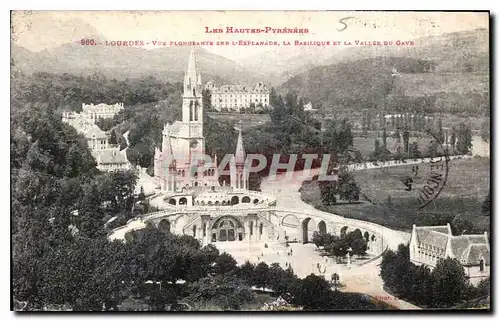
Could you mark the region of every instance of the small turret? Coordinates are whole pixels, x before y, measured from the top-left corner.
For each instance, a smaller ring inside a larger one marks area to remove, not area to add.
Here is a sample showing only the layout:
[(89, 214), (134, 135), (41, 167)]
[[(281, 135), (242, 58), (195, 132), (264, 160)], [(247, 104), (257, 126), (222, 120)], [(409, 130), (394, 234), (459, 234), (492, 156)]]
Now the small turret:
[(239, 123), (239, 127), (236, 129), (239, 131), (238, 136), (236, 149), (235, 156), (235, 161), (236, 165), (243, 165), (245, 161), (245, 152), (244, 150), (242, 138), (241, 121)]

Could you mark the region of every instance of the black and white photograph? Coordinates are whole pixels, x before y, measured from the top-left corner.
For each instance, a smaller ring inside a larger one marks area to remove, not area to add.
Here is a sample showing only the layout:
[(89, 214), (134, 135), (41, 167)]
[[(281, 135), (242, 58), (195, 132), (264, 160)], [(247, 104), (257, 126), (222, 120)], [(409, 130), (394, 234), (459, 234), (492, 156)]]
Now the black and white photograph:
[(492, 228), (491, 184), (492, 162), (490, 155), (491, 131), (490, 12), (482, 11), (47, 11), (12, 10), (10, 25), (10, 164), (11, 311), (20, 312), (182, 312), (188, 314), (199, 311), (277, 312), (412, 311), (491, 312)]

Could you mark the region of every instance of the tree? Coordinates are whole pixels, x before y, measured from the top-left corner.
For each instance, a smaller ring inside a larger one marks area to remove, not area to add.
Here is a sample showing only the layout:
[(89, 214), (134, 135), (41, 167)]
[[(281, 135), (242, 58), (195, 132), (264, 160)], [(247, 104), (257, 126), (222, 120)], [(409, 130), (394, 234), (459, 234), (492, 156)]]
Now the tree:
[(372, 158), (375, 160), (379, 160), (379, 159), (381, 152), (380, 143), (378, 139), (375, 139), (374, 144), (374, 151), (372, 153)]
[(387, 132), (385, 126), (383, 129), (382, 140), (383, 145), (382, 143), (382, 145), (384, 149), (387, 149)]
[(412, 158), (416, 159), (421, 157), (421, 154), (419, 148), (418, 143), (419, 142), (415, 141), (411, 143), (409, 149), (410, 158)]
[(490, 120), (489, 118), (482, 120), (480, 134), (483, 141), (488, 142), (489, 142), (491, 138), (490, 129)]
[(452, 151), (455, 151), (456, 139), (456, 128), (453, 126), (451, 130), (450, 141), (449, 143), (452, 149)]
[(437, 157), (438, 153), (438, 145), (436, 141), (434, 140), (430, 142), (428, 146), (428, 152), (430, 157), (432, 158)]
[(336, 120), (329, 121), (327, 125), (323, 134), (323, 142), (325, 150), (329, 152), (335, 160), (339, 154), (344, 154), (348, 151), (349, 147), (353, 147), (353, 136), (350, 123), (349, 124), (348, 119), (345, 118), (340, 121)]
[(256, 266), (248, 261), (246, 261), (243, 265), (239, 267), (237, 274), (237, 276), (241, 279), (245, 281), (249, 284), (252, 285), (254, 272)]
[(161, 290), (159, 287), (154, 287), (149, 293), (146, 299), (146, 303), (150, 306), (151, 311), (166, 311), (166, 304), (171, 305), (177, 303), (177, 296), (174, 291), (167, 287), (163, 287)]
[(422, 265), (414, 269), (414, 283), (409, 294), (409, 298), (410, 297), (418, 304), (428, 306), (432, 306), (433, 302), (433, 290), (434, 278), (429, 268), (424, 265)]
[(456, 215), (450, 224), (451, 226), (453, 236), (454, 235), (471, 234), (475, 234), (473, 233), (478, 232), (473, 223), (466, 219), (461, 217), (460, 215)]
[(324, 245), (325, 244), (325, 240), (323, 236), (323, 234), (321, 234), (316, 231), (313, 234), (312, 241), (315, 245), (315, 246), (319, 248), (319, 247)]
[(366, 254), (367, 246), (367, 241), (362, 238), (356, 238), (351, 242), (352, 252), (354, 254), (360, 256), (362, 256)]
[(409, 132), (407, 128), (405, 128), (402, 133), (403, 140), (403, 144), (404, 154), (407, 154), (409, 150)]
[(140, 192), (138, 196), (138, 200), (143, 201), (147, 198), (146, 197), (145, 195), (143, 186), (140, 187)]
[(320, 182), (320, 187), (322, 204), (327, 205), (337, 204), (336, 203), (337, 185), (337, 181), (327, 181), (325, 182)]
[(347, 255), (347, 250), (348, 246), (347, 246), (341, 242), (337, 242), (335, 243), (331, 243), (325, 246), (325, 251), (326, 251), (331, 254), (338, 258), (345, 257), (346, 253)]
[(359, 200), (360, 189), (354, 179), (353, 175), (346, 172), (339, 174), (338, 192), (340, 199), (349, 201), (349, 203), (354, 202)]
[(202, 106), (208, 111), (210, 111), (212, 109), (211, 100), (212, 95), (210, 90), (208, 89), (203, 89), (202, 92)]
[(472, 135), (471, 130), (464, 124), (466, 123), (461, 123), (458, 128), (457, 137), (457, 144), (456, 148), (458, 152), (462, 154), (466, 154), (470, 152), (472, 147)]
[(362, 133), (365, 137), (367, 134), (368, 127), (367, 120), (367, 116), (366, 111), (363, 117), (362, 124)]
[(263, 288), (267, 286), (268, 284), (269, 266), (264, 262), (260, 262), (255, 268), (253, 278), (253, 284), (258, 287)]
[(214, 269), (214, 273), (218, 275), (229, 274), (236, 272), (237, 267), (237, 263), (235, 259), (230, 255), (226, 253), (221, 253), (223, 254), (219, 255), (215, 261)]
[(434, 281), (433, 290), (433, 297), (434, 305), (440, 307), (449, 307), (460, 301), (465, 293), (469, 285), (469, 282), (465, 274), (464, 267), (455, 259), (447, 258), (438, 262), (433, 272)]
[(297, 290), (294, 294), (295, 300), (297, 304), (302, 306), (304, 310), (324, 310), (328, 309), (331, 304), (330, 301), (332, 292), (328, 283), (324, 278), (317, 276), (313, 274), (310, 274), (300, 282), (300, 285)]
[(482, 214), (485, 215), (490, 216), (491, 210), (491, 190), (489, 190), (487, 195), (484, 200), (482, 206)]
[(253, 172), (249, 173), (248, 183), (249, 185), (249, 189), (253, 191), (261, 191), (261, 189), (262, 177), (256, 172)]
[(442, 144), (444, 143), (444, 133), (442, 125), (442, 121), (440, 117), (438, 120), (438, 122), (437, 137), (436, 137), (439, 143)]
[(238, 310), (245, 304), (253, 301), (253, 296), (249, 286), (245, 284), (240, 280), (233, 276), (229, 275), (224, 275), (220, 276), (209, 276), (189, 285), (189, 291), (190, 295), (187, 297), (187, 301), (192, 303), (196, 309), (203, 310), (208, 306), (214, 306), (223, 310)]

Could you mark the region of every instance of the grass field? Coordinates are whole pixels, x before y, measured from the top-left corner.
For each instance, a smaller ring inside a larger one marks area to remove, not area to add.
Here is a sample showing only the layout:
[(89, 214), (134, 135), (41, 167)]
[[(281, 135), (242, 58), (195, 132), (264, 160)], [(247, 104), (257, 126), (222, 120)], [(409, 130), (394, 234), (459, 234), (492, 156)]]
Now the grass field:
[(393, 228), (404, 230), (411, 230), (412, 224), (423, 225), (432, 225), (445, 224), (458, 215), (471, 222), (480, 230), (489, 230), (490, 224), (490, 218), (481, 214), (481, 206), (490, 186), (490, 159), (477, 157), (470, 159), (457, 159), (450, 162), (448, 178), (446, 184), (437, 198), (419, 211), (419, 206), (417, 189), (422, 188), (429, 175), (430, 171), (429, 164), (419, 165), (419, 173), (415, 179), (412, 191), (406, 191), (401, 179), (404, 176), (412, 176), (411, 166), (401, 166), (352, 172), (361, 190), (363, 203), (355, 204), (325, 206), (321, 205), (320, 192), (316, 182), (305, 183), (301, 191), (303, 199), (323, 210), (331, 212), (348, 217), (357, 218), (381, 224)]

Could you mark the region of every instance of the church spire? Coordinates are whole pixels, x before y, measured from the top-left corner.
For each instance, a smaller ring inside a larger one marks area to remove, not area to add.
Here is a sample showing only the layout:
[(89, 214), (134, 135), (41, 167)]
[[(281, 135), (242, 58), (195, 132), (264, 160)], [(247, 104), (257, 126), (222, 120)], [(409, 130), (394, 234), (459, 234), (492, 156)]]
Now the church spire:
[(175, 166), (175, 161), (171, 144), (170, 133), (169, 125), (170, 124), (166, 123), (163, 130), (162, 152), (163, 157), (166, 161), (165, 165), (166, 167)]
[(196, 96), (202, 93), (197, 93), (192, 89), (197, 90), (197, 85), (201, 85), (201, 75), (197, 73), (196, 59), (195, 55), (195, 51), (194, 47), (191, 47), (188, 62), (188, 66), (185, 75), (184, 84), (185, 90), (185, 94)]
[(239, 126), (237, 127), (238, 133), (239, 131), (238, 136), (236, 151), (235, 156), (235, 163), (238, 164), (244, 164), (245, 160), (245, 154), (243, 146), (242, 134), (241, 123), (242, 123), (240, 119)]

